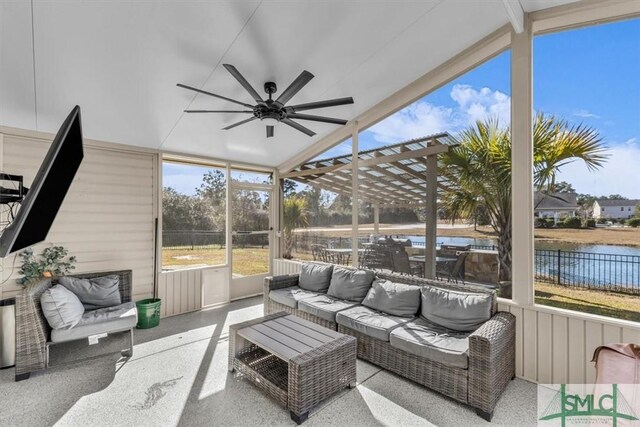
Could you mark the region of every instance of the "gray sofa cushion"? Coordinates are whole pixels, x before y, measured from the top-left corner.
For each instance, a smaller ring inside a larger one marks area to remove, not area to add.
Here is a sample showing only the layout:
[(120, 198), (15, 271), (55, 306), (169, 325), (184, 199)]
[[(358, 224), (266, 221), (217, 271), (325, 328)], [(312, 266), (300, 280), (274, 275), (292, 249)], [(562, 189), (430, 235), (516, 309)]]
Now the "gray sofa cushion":
[(75, 327), (67, 329), (54, 329), (51, 333), (51, 342), (63, 342), (86, 338), (93, 335), (122, 331), (135, 328), (137, 321), (137, 310), (134, 302), (128, 302), (117, 306), (104, 308), (85, 312), (80, 321)]
[(286, 288), (281, 289), (271, 290), (269, 294), (269, 298), (274, 301), (281, 304), (285, 305), (294, 309), (298, 309), (298, 301), (305, 298), (314, 297), (320, 295), (319, 293), (309, 291), (302, 289), (297, 286)]
[(402, 317), (415, 317), (420, 306), (420, 287), (405, 284), (395, 283), (387, 280), (379, 279), (374, 281), (364, 300), (362, 301), (362, 305), (389, 314)]
[(313, 297), (306, 298), (298, 302), (298, 309), (305, 312), (325, 320), (333, 322), (336, 322), (336, 313), (343, 310), (356, 306), (358, 303), (337, 299), (327, 295), (321, 295)]
[(336, 313), (336, 322), (341, 325), (357, 331), (377, 339), (384, 341), (389, 341), (389, 334), (395, 328), (406, 323), (412, 319), (394, 316), (378, 312), (363, 306), (358, 306)]
[(360, 303), (365, 297), (370, 289), (375, 276), (373, 272), (368, 270), (354, 270), (336, 266), (333, 270), (331, 281), (327, 294), (337, 298)]
[(119, 290), (119, 285), (120, 279), (118, 275), (110, 275), (106, 276), (88, 279), (77, 278), (69, 276), (63, 276), (58, 279), (58, 283), (76, 295), (83, 304), (86, 310), (115, 306), (121, 304), (121, 298)]
[(42, 294), (40, 300), (42, 311), (50, 326), (53, 330), (75, 327), (80, 321), (85, 311), (81, 302), (75, 294), (60, 285), (56, 285), (45, 290)]
[(393, 330), (390, 335), (390, 344), (394, 347), (405, 351), (445, 365), (457, 368), (468, 369), (468, 352), (469, 346), (468, 337), (472, 332), (466, 332), (454, 331), (443, 327), (424, 319), (419, 318)]
[(326, 293), (329, 287), (333, 270), (333, 265), (329, 264), (307, 263), (303, 263), (299, 277), (299, 287), (309, 291)]
[(460, 331), (472, 331), (476, 329), (485, 322), (490, 319), (492, 310), (493, 298), (491, 294), (470, 293), (447, 290), (429, 286), (422, 287), (422, 302), (421, 315), (428, 320), (449, 329)]

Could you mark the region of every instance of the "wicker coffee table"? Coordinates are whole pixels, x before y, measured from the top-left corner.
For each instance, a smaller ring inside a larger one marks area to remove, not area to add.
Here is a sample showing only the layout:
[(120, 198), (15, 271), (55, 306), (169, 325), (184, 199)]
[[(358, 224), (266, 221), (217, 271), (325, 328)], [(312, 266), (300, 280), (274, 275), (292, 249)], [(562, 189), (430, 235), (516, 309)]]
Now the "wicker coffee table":
[(356, 339), (288, 314), (281, 312), (230, 326), (229, 339), (229, 370), (238, 372), (290, 410), (291, 418), (299, 424), (306, 420), (311, 408), (334, 393), (346, 387), (354, 388), (356, 381)]

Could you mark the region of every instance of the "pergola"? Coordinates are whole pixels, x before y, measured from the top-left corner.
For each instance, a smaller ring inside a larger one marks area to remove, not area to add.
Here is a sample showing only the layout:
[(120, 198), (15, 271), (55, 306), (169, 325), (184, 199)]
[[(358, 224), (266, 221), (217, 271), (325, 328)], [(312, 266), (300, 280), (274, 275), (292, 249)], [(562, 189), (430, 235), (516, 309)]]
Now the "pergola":
[(446, 133), (439, 133), (394, 144), (357, 152), (357, 162), (354, 162), (354, 155), (350, 154), (318, 160), (313, 160), (303, 164), (281, 177), (291, 179), (301, 183), (314, 186), (334, 193), (354, 196), (353, 179), (353, 169), (358, 168), (356, 198), (371, 203), (374, 208), (374, 233), (379, 234), (379, 212), (382, 207), (426, 208), (425, 231), (425, 276), (431, 278), (435, 277), (437, 218), (437, 190), (445, 185), (438, 176), (437, 155), (448, 151), (451, 146), (444, 141), (450, 136)]

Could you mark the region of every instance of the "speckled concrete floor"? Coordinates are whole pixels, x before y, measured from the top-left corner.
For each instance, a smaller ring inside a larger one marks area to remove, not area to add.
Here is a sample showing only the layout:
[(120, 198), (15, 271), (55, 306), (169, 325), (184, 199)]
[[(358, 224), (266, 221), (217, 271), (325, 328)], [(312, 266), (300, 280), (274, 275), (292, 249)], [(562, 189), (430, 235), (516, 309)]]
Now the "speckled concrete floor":
[[(288, 411), (279, 406), (246, 381), (235, 377), (227, 371), (228, 325), (262, 315), (261, 298), (251, 298), (224, 307), (163, 319), (159, 328), (136, 331), (136, 342), (133, 359), (124, 362), (115, 351), (126, 346), (125, 336), (110, 338), (96, 346), (87, 347), (85, 343), (54, 347), (51, 354), (53, 368), (19, 383), (13, 382), (13, 369), (0, 370), (0, 426), (147, 426), (202, 425), (241, 426), (296, 425), (290, 420)], [(523, 380), (512, 381), (497, 406), (493, 423), (487, 424), (469, 408), (363, 361), (357, 361), (358, 386), (335, 395), (316, 408), (304, 426), (435, 425), (439, 426), (498, 425), (522, 426), (536, 424), (536, 386)]]

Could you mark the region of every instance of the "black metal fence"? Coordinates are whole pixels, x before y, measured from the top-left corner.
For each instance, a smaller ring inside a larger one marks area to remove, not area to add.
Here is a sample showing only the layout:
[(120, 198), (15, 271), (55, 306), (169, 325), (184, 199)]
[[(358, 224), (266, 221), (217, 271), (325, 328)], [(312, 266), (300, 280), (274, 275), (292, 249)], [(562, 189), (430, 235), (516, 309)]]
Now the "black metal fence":
[(561, 285), (592, 289), (604, 289), (628, 293), (640, 293), (640, 256), (607, 254), (557, 250), (546, 250), (536, 249), (535, 254), (536, 280)]
[[(200, 249), (210, 249), (214, 248), (219, 249), (224, 248), (226, 244), (226, 239), (225, 232), (221, 231), (181, 230), (164, 230), (162, 244), (163, 249), (187, 249), (191, 250)], [(269, 243), (269, 239), (267, 234), (244, 234), (240, 232), (233, 235), (233, 243), (234, 247), (242, 247), (251, 246), (268, 247)]]

